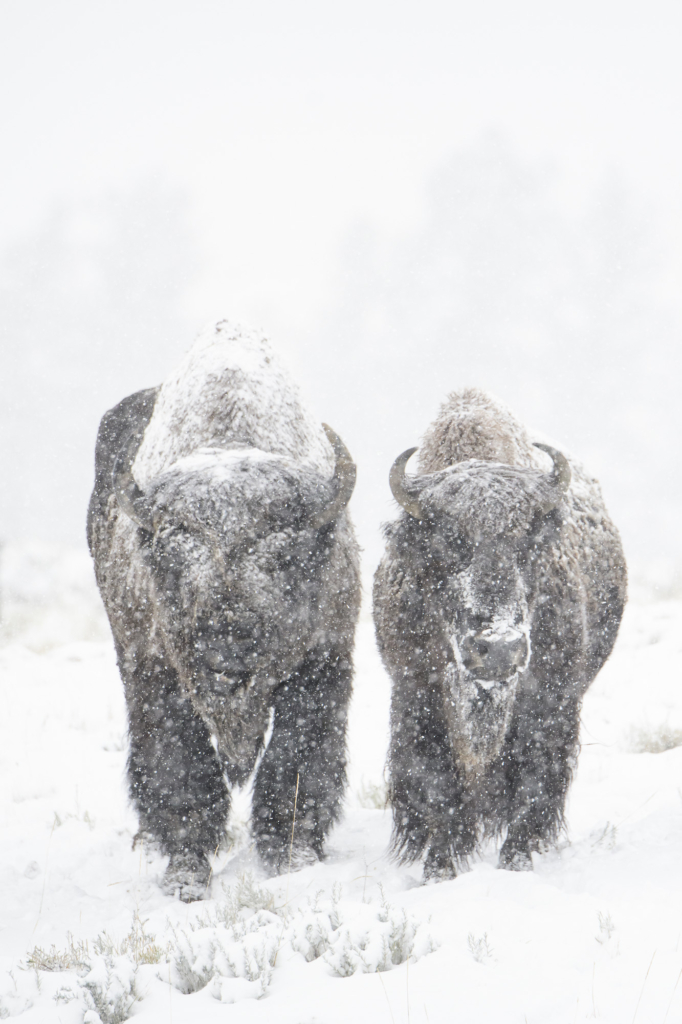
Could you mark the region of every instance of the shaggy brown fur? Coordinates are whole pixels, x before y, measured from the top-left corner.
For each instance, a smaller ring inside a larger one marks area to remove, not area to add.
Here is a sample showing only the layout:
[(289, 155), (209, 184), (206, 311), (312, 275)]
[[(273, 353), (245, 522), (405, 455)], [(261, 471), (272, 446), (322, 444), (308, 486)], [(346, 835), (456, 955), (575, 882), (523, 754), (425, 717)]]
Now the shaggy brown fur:
[(474, 850), (483, 835), (507, 831), (499, 862), (503, 867), (530, 868), (532, 851), (553, 840), (562, 824), (564, 803), (577, 751), (581, 698), (613, 648), (625, 600), (627, 572), (617, 531), (607, 515), (597, 482), (572, 459), (570, 488), (563, 494), (557, 490), (549, 458), (532, 446), (526, 431), (506, 409), (478, 390), (470, 389), (450, 395), (424, 439), (420, 462), (424, 473), (407, 481), (419, 515), (404, 513), (385, 529), (387, 551), (374, 579), (374, 615), (380, 652), (393, 681), (389, 767), (394, 820), (393, 849), (407, 862), (426, 854), (425, 877), (450, 877)]
[[(158, 845), (170, 858), (164, 886), (187, 900), (203, 897), (209, 877), (208, 857), (222, 839), (229, 807), (229, 784), (243, 783), (254, 769), (253, 832), (258, 851), (269, 870), (317, 860), (340, 807), (346, 779), (345, 733), (352, 674), (352, 648), (359, 601), (358, 552), (347, 511), (340, 508), (329, 522), (319, 517), (333, 496), (334, 455), (321, 424), (312, 419), (263, 336), (222, 321), (201, 335), (179, 369), (159, 388), (128, 397), (103, 417), (96, 449), (96, 481), (88, 517), (88, 536), (98, 583), (112, 628), (127, 701), (130, 733), (128, 770), (131, 796), (139, 814), (141, 837)], [(132, 497), (127, 510), (111, 474), (120, 452), (128, 452), (145, 517), (136, 516)], [(295, 841), (291, 848), (294, 795), (298, 793)], [(272, 733), (266, 749), (263, 741), (272, 721)]]

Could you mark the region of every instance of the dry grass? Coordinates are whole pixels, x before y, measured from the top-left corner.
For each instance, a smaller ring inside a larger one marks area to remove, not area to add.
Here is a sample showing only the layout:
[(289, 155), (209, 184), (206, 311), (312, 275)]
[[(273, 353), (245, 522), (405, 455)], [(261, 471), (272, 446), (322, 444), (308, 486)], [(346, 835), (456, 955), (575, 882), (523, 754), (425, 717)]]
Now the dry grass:
[(27, 966), (38, 971), (55, 972), (74, 970), (80, 970), (88, 968), (91, 955), (87, 942), (79, 941), (75, 943), (70, 932), (67, 936), (67, 949), (59, 950), (53, 944), (48, 951), (37, 945), (27, 956)]
[(143, 964), (155, 964), (167, 959), (170, 953), (170, 944), (165, 947), (157, 946), (154, 935), (149, 935), (145, 930), (145, 922), (135, 913), (130, 933), (119, 941), (115, 941), (104, 931), (95, 938), (91, 946), (88, 941), (75, 941), (70, 933), (67, 936), (67, 945), (65, 949), (57, 949), (53, 944), (48, 951), (37, 945), (28, 955), (26, 965), (32, 969), (53, 972), (75, 970), (80, 971), (90, 969), (93, 956), (128, 956), (136, 966)]

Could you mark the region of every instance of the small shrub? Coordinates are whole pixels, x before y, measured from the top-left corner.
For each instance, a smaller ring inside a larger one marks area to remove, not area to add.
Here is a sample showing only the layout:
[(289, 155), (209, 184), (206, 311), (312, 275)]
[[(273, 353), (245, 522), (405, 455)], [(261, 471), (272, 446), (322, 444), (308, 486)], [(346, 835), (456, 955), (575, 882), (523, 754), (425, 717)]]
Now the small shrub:
[(156, 945), (155, 937), (146, 932), (145, 923), (136, 912), (129, 935), (117, 942), (104, 931), (90, 944), (86, 941), (75, 942), (71, 935), (67, 935), (67, 947), (61, 951), (52, 945), (49, 951), (36, 946), (27, 957), (26, 967), (34, 969), (39, 980), (39, 971), (57, 972), (74, 971), (80, 976), (75, 979), (75, 987), (62, 986), (54, 996), (56, 1002), (80, 1001), (84, 1012), (83, 1021), (96, 1021), (102, 1024), (121, 1024), (129, 1019), (131, 1008), (139, 997), (136, 988), (136, 976), (140, 964), (156, 964), (170, 955), (170, 945), (163, 947)]
[(39, 971), (56, 972), (73, 970), (81, 972), (89, 970), (95, 956), (115, 957), (128, 956), (137, 967), (141, 964), (155, 964), (168, 957), (169, 948), (156, 945), (154, 936), (147, 934), (145, 930), (146, 921), (142, 921), (135, 912), (130, 933), (120, 941), (113, 940), (104, 930), (92, 943), (92, 952), (87, 941), (74, 941), (73, 936), (67, 932), (67, 947), (59, 951), (53, 944), (48, 952), (37, 945), (28, 955), (26, 966)]
[(602, 912), (598, 912), (599, 933), (596, 937), (596, 941), (602, 945), (606, 945), (610, 939), (615, 929), (615, 926), (609, 913), (602, 914)]
[(79, 821), (87, 825), (91, 832), (95, 826), (95, 822), (90, 816), (87, 810), (82, 815), (69, 812), (63, 815), (63, 819), (55, 810), (54, 815), (53, 829), (61, 827), (66, 821), (71, 820)]
[(187, 930), (173, 931), (174, 940), (171, 961), (175, 986), (186, 994), (199, 991), (215, 980), (214, 994), (225, 1001), (233, 1001), (224, 992), (223, 980), (240, 979), (254, 984), (241, 992), (259, 998), (269, 986), (283, 930), (282, 918), (287, 916), (285, 908), (276, 909), (274, 895), (269, 890), (256, 884), (250, 874), (244, 874), (225, 894), (225, 898), (207, 912), (196, 917)]
[[(258, 886), (248, 873), (224, 892), (224, 899), (194, 915), (183, 929), (169, 926), (169, 942), (162, 946), (145, 929), (146, 922), (135, 914), (130, 933), (119, 941), (102, 932), (93, 942), (75, 942), (69, 934), (66, 949), (34, 947), (25, 966), (33, 968), (39, 981), (39, 971), (75, 971), (72, 985), (60, 988), (54, 998), (60, 1002), (79, 1001), (85, 1023), (120, 1024), (128, 1019), (139, 996), (135, 985), (140, 965), (169, 962), (159, 976), (187, 995), (206, 988), (215, 999), (228, 1003), (248, 998), (261, 998), (267, 991), (279, 962), (280, 967), (298, 952), (308, 962), (323, 959), (337, 976), (385, 971), (433, 951), (437, 947), (428, 928), (388, 902), (382, 891), (380, 903), (343, 903), (341, 887), (336, 883), (329, 898), (321, 891), (303, 907), (278, 906), (271, 890)], [(1, 1000), (0, 1012), (6, 1012)]]
[(0, 993), (0, 1020), (18, 1016), (30, 1009), (34, 1006), (35, 996), (40, 994), (39, 976), (35, 973), (29, 976), (23, 975), (18, 976), (11, 970), (7, 973), (12, 986)]
[(115, 957), (108, 955), (94, 957), (91, 968), (80, 984), (84, 992), (86, 1006), (97, 1014), (102, 1024), (122, 1024), (129, 1019), (131, 1008), (139, 997), (135, 985), (137, 968), (127, 956)]
[(209, 985), (215, 997), (228, 1002), (240, 998), (259, 998), (266, 992), (277, 964), (278, 952), (284, 947), (301, 954), (308, 963), (322, 958), (339, 977), (389, 970), (411, 957), (416, 958), (433, 951), (436, 947), (430, 933), (409, 914), (390, 905), (381, 892), (381, 903), (342, 906), (340, 886), (335, 885), (329, 900), (320, 892), (305, 907), (292, 911), (286, 906), (277, 907), (271, 892), (256, 886), (250, 876), (244, 876), (227, 894), (225, 900), (206, 914), (197, 917), (189, 929), (175, 932), (171, 959), (173, 982), (184, 993), (195, 992)]
[(484, 933), (482, 937), (478, 938), (473, 933), (469, 933), (467, 940), (467, 946), (472, 956), (476, 962), (483, 964), (492, 959), (493, 951), (489, 944), (487, 933)]
[(339, 926), (329, 938), (329, 947), (323, 958), (339, 976), (345, 977), (355, 973), (368, 973), (383, 972), (401, 964), (412, 958), (416, 959), (435, 950), (436, 944), (429, 931), (403, 910), (399, 910), (388, 903), (380, 886), (381, 898), (380, 905), (364, 904), (361, 912), (348, 924), (342, 924), (339, 920)]
[(147, 922), (142, 920), (137, 912), (135, 912), (130, 933), (120, 941), (116, 942), (104, 931), (93, 941), (93, 950), (95, 954), (107, 957), (119, 957), (126, 956), (133, 960), (136, 967), (142, 964), (157, 964), (163, 960), (167, 960), (170, 952), (170, 943), (163, 947), (156, 945), (155, 936), (146, 933), (145, 926)]
[(82, 941), (74, 942), (72, 934), (67, 933), (67, 948), (59, 951), (53, 944), (48, 952), (37, 945), (27, 956), (27, 966), (38, 971), (57, 972), (72, 970), (80, 970), (88, 967), (90, 956), (88, 943)]

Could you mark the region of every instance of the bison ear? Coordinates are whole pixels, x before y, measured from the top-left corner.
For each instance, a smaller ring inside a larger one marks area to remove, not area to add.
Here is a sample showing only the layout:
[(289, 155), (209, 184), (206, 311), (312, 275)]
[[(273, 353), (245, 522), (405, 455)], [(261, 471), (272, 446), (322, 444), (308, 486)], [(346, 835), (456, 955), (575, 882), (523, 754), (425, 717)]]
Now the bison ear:
[(322, 423), (323, 428), (334, 451), (336, 461), (333, 479), (330, 483), (331, 491), (331, 499), (319, 513), (311, 518), (310, 523), (316, 529), (329, 523), (338, 517), (347, 505), (352, 495), (355, 485), (357, 473), (357, 469), (348, 450), (337, 433), (329, 425)]
[(547, 453), (553, 461), (553, 471), (547, 480), (552, 490), (552, 497), (541, 505), (541, 511), (546, 515), (559, 505), (571, 482), (571, 467), (565, 456), (555, 448), (535, 441), (534, 446)]
[(117, 455), (112, 472), (113, 486), (119, 508), (142, 529), (150, 533), (154, 531), (151, 509), (144, 494), (137, 484), (132, 473), (132, 465), (139, 446), (139, 439), (136, 434), (131, 434)]
[(391, 490), (395, 499), (410, 515), (419, 520), (423, 519), (424, 515), (418, 499), (418, 493), (417, 482), (415, 478), (408, 480), (405, 473), (406, 463), (418, 449), (414, 447), (405, 451), (394, 461), (389, 474), (389, 482)]

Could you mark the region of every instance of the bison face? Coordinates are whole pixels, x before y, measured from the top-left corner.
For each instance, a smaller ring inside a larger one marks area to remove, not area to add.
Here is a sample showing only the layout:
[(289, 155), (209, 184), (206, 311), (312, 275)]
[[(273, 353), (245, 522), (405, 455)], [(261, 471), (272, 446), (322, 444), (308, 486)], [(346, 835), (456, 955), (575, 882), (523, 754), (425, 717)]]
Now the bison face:
[(297, 667), (311, 646), (329, 639), (322, 634), (330, 612), (325, 606), (334, 570), (334, 522), (348, 499), (339, 507), (338, 496), (344, 485), (337, 452), (337, 472), (333, 480), (325, 480), (311, 468), (253, 449), (203, 451), (179, 461), (152, 483), (144, 494), (130, 494), (141, 529), (141, 550), (150, 573), (154, 604), (154, 621), (191, 701), (216, 736), (220, 751), (240, 775), (251, 769), (268, 723), (273, 689)]
[[(461, 763), (473, 770), (482, 768), (499, 753), (512, 713), (520, 674), (527, 668), (530, 657), (530, 609), (535, 591), (538, 559), (553, 540), (559, 525), (558, 501), (569, 482), (534, 470), (472, 460), (426, 476), (391, 481), (395, 493), (412, 518), (407, 521), (409, 557), (416, 566), (428, 635), (439, 636), (442, 661), (441, 681), (451, 742)], [(568, 472), (564, 458), (557, 453), (555, 462)]]
[(530, 654), (528, 605), (526, 584), (520, 563), (521, 546), (514, 543), (515, 538), (502, 535), (487, 536), (481, 530), (471, 531), (471, 524), (442, 510), (429, 530), (433, 553), (447, 548), (456, 552), (456, 558), (441, 558), (432, 553), (430, 586), (426, 587), (430, 615), (443, 637), (445, 651), (444, 698), (451, 739), (461, 762), (470, 767), (483, 766), (498, 753), (508, 726), (514, 703), (519, 676), (527, 666)]

